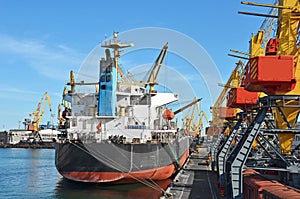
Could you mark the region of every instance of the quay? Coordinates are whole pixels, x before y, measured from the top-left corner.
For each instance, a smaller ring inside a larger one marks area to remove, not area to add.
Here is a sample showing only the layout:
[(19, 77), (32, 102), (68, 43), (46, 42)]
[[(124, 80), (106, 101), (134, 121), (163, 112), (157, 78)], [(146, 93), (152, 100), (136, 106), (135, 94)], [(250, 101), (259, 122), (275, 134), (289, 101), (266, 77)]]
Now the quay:
[(28, 142), (19, 142), (21, 143), (13, 144), (6, 144), (0, 143), (0, 148), (24, 148), (41, 149), (54, 149), (55, 147), (55, 143), (53, 142), (36, 142), (32, 143)]
[(167, 196), (162, 196), (161, 199), (173, 198), (174, 199), (188, 199), (186, 198), (195, 199), (201, 198), (206, 199), (219, 199), (224, 198), (219, 195), (219, 189), (217, 183), (217, 174), (212, 167), (211, 161), (210, 161), (208, 156), (209, 152), (209, 147), (208, 143), (203, 143), (202, 145), (195, 147), (195, 151), (191, 154), (189, 158), (179, 173), (177, 174), (172, 182), (166, 190)]

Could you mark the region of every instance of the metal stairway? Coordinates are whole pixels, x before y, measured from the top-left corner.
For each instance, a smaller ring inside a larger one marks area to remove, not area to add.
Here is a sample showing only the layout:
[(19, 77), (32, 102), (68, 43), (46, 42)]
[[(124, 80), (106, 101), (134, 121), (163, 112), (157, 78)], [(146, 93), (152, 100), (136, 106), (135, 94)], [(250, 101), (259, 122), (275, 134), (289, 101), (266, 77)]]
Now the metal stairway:
[(226, 159), (229, 151), (232, 145), (232, 142), (233, 140), (236, 136), (239, 129), (241, 125), (242, 121), (243, 118), (240, 116), (232, 132), (220, 149), (217, 156), (218, 156), (218, 172), (219, 176), (220, 186), (222, 189), (225, 185), (225, 175), (224, 177), (225, 171)]
[[(300, 96), (267, 96), (259, 99), (259, 105), (256, 109), (257, 114), (255, 118), (247, 129), (243, 136), (227, 159), (225, 167), (225, 178), (226, 192), (227, 198), (242, 198), (243, 183), (242, 180), (242, 173), (244, 165), (252, 148), (253, 143), (258, 134), (270, 145), (272, 144), (266, 140), (261, 132), (262, 131), (266, 132), (279, 133), (285, 132), (296, 133), (300, 132), (299, 130), (295, 129), (261, 129), (263, 121), (268, 120), (267, 114), (271, 109), (272, 107), (279, 110), (281, 116), (287, 124), (287, 127), (292, 127), (292, 125), (288, 123), (286, 117), (281, 110), (281, 107), (288, 108), (300, 108)], [(281, 154), (277, 151), (275, 147), (271, 147), (275, 153), (277, 157), (283, 161), (288, 168), (290, 166), (290, 162)], [(279, 101), (282, 104), (278, 104)], [(289, 103), (294, 102), (296, 103)]]
[(257, 115), (254, 120), (249, 127), (248, 127), (246, 132), (233, 151), (229, 157), (226, 163), (226, 174), (225, 181), (226, 179), (227, 197), (230, 198), (242, 198), (242, 173), (243, 167), (250, 152), (254, 141), (261, 128), (261, 124), (264, 120), (265, 116), (268, 111), (268, 107), (264, 107), (259, 110)]
[(223, 133), (221, 134), (220, 135), (214, 144), (211, 150), (212, 164), (212, 170), (214, 171), (215, 164), (217, 157), (216, 159), (217, 152), (219, 148), (221, 142), (225, 137)]

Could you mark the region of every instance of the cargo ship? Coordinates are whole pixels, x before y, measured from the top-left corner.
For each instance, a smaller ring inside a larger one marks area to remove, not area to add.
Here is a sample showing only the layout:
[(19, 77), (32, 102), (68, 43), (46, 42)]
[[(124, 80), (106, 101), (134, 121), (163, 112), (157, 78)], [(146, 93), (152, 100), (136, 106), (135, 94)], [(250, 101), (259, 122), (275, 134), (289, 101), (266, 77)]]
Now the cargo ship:
[[(157, 76), (168, 49), (168, 44), (164, 45), (149, 75), (148, 82), (134, 82), (127, 80), (119, 67), (120, 49), (132, 46), (132, 44), (122, 44), (118, 39), (118, 34), (114, 33), (112, 39), (100, 45), (105, 49), (105, 58), (101, 58), (99, 70), (99, 81), (94, 83), (76, 82), (70, 79), (71, 90), (63, 94), (63, 100), (70, 102), (70, 107), (65, 108), (62, 120), (65, 120), (65, 136), (56, 142), (55, 153), (55, 164), (58, 171), (65, 178), (76, 181), (85, 182), (117, 184), (159, 180), (170, 178), (175, 172), (179, 170), (189, 156), (189, 148), (192, 142), (192, 138), (177, 127), (177, 123), (172, 120), (175, 114), (182, 110), (173, 111), (167, 108), (171, 104), (179, 100), (179, 95), (172, 93), (161, 93), (154, 89)], [(89, 86), (96, 84), (95, 92), (77, 92), (74, 85)]]

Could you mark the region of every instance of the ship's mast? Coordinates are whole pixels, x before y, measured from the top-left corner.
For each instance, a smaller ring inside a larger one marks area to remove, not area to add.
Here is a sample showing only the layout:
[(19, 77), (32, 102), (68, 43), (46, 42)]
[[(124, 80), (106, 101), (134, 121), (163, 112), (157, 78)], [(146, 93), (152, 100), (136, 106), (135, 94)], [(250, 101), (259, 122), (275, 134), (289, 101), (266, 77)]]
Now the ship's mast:
[(119, 49), (130, 47), (134, 46), (133, 45), (133, 43), (127, 44), (120, 43), (118, 39), (118, 32), (114, 32), (113, 35), (113, 39), (108, 41), (101, 45), (101, 47), (113, 49), (114, 55), (114, 60), (116, 69), (118, 73), (117, 74), (117, 79), (119, 73), (121, 77), (125, 83), (128, 83), (128, 81), (125, 75), (120, 68), (118, 64), (118, 61), (120, 57), (120, 51)]
[[(106, 48), (105, 52), (106, 54), (106, 59), (102, 58), (100, 61), (100, 70), (99, 89), (98, 112), (98, 116), (115, 116), (116, 114), (117, 98), (116, 94), (118, 87), (118, 75), (119, 73), (122, 79), (124, 84), (130, 85), (128, 80), (120, 68), (118, 62), (120, 55), (120, 50), (118, 49), (129, 47), (134, 44), (123, 44), (118, 41), (118, 33), (114, 32), (112, 39), (106, 42), (101, 44), (102, 47)], [(110, 49), (112, 49), (114, 54), (112, 59), (110, 53)]]

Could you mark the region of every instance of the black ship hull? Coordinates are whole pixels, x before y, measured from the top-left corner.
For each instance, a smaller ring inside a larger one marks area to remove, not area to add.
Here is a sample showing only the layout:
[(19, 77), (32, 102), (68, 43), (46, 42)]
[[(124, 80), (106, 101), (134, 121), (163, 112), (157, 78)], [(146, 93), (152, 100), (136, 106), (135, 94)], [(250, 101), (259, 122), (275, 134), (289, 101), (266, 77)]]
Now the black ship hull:
[(84, 144), (78, 141), (61, 143), (56, 144), (55, 164), (57, 169), (61, 175), (68, 179), (78, 181), (100, 183), (128, 183), (143, 180), (160, 180), (167, 179), (179, 169), (187, 159), (189, 154), (189, 148), (191, 141), (191, 137), (184, 137), (169, 143), (155, 143), (133, 144), (101, 143), (94, 143)]

